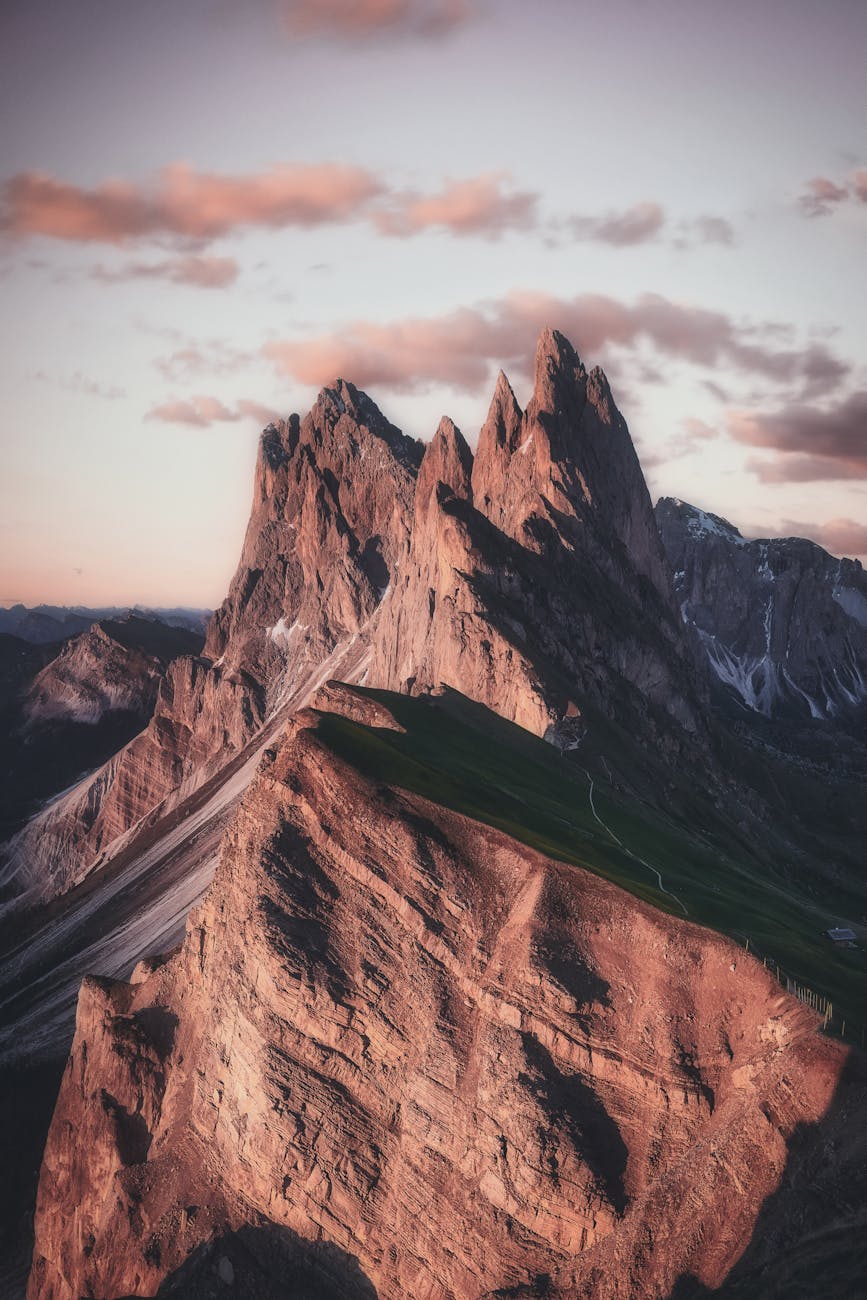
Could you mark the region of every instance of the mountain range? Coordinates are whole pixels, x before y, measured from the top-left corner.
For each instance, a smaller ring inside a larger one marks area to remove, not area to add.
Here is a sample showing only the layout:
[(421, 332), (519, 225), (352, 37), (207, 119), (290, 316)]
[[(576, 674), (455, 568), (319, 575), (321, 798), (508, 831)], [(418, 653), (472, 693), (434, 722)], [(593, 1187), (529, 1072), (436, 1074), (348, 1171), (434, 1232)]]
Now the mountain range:
[[(562, 334), (545, 329), (537, 346), (533, 393), (523, 409), (502, 371), (474, 452), (448, 417), (426, 445), (393, 427), (368, 396), (343, 379), (323, 389), (309, 414), (270, 425), (260, 439), (251, 515), (237, 572), (200, 645), (184, 648), (153, 622), (146, 650), (140, 628), (103, 621), (14, 687), (29, 727), (137, 709), (143, 726), (92, 772), (29, 818), (2, 851), (0, 1094), (8, 1177), (7, 1290), (22, 1287), (31, 1199), (36, 1195), (30, 1300), (166, 1295), (294, 1297), (645, 1297), (851, 1295), (865, 1264), (865, 1063), (851, 1039), (862, 1031), (867, 983), (863, 710), (867, 667), (867, 584), (860, 566), (798, 539), (749, 543), (728, 523), (678, 501), (651, 502), (626, 425), (601, 370), (587, 370)], [(834, 946), (825, 931), (850, 927), (852, 947)]]

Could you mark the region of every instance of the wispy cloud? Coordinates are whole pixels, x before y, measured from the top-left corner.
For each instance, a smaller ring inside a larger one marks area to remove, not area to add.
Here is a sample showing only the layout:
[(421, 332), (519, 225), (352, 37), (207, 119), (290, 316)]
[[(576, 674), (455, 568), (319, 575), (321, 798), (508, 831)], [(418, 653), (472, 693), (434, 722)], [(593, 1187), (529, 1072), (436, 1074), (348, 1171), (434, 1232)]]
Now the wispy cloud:
[(536, 226), (539, 195), (531, 191), (508, 189), (508, 177), (501, 173), (490, 173), (468, 179), (448, 181), (439, 192), (427, 195), (412, 191), (394, 194), (387, 206), (373, 213), (374, 224), (382, 234), (405, 238), (432, 228), (443, 229), (454, 235), (478, 235), (494, 239), (509, 230), (527, 230)]
[(783, 519), (780, 525), (780, 533), (785, 536), (808, 537), (836, 556), (867, 557), (867, 525), (847, 518), (834, 518), (822, 523)]
[(473, 12), (469, 0), (283, 0), (282, 9), (283, 21), (288, 32), (297, 37), (329, 37), (348, 40), (371, 39), (383, 36), (421, 38), (441, 37), (467, 22)]
[(850, 201), (859, 201), (867, 204), (867, 170), (855, 170), (842, 184), (822, 175), (811, 178), (798, 198), (798, 204), (805, 215), (812, 218), (828, 216), (837, 208)]
[(108, 400), (117, 400), (127, 396), (126, 390), (119, 386), (94, 379), (78, 371), (68, 376), (53, 376), (41, 369), (34, 372), (33, 379), (59, 387), (67, 391), (91, 397), (96, 397)]
[(575, 240), (598, 242), (620, 247), (645, 243), (657, 237), (665, 224), (665, 213), (660, 204), (652, 201), (641, 202), (621, 211), (610, 211), (603, 215), (574, 215), (566, 219), (563, 226)]
[[(95, 267), (94, 277), (112, 282), (128, 278), (158, 278), (207, 288), (227, 287), (240, 271), (234, 258), (203, 256), (203, 249), (213, 240), (253, 228), (274, 230), (366, 222), (383, 237), (407, 239), (431, 231), (444, 231), (455, 237), (498, 238), (510, 231), (536, 232), (554, 247), (569, 241), (589, 241), (625, 249), (657, 239), (670, 225), (661, 204), (647, 199), (620, 210), (542, 217), (542, 193), (518, 186), (507, 172), (491, 172), (448, 180), (432, 191), (393, 187), (384, 176), (362, 167), (326, 163), (281, 165), (258, 173), (235, 175), (197, 171), (184, 163), (173, 163), (146, 182), (111, 180), (91, 187), (79, 186), (40, 172), (21, 172), (0, 183), (0, 233), (20, 239), (39, 235), (67, 242), (121, 247), (168, 246), (179, 255), (152, 261), (134, 260), (118, 268)], [(706, 215), (680, 221), (671, 233), (677, 247), (733, 243), (733, 228), (724, 218)]]
[(275, 412), (269, 408), (248, 399), (240, 399), (232, 407), (215, 397), (203, 394), (187, 398), (172, 398), (151, 408), (146, 414), (145, 419), (203, 428), (219, 423), (237, 422), (246, 418), (252, 419), (263, 426), (278, 418)]
[(218, 289), (226, 288), (237, 280), (240, 268), (237, 261), (230, 257), (221, 257), (189, 255), (165, 259), (156, 262), (130, 261), (112, 269), (99, 264), (90, 271), (91, 278), (107, 283), (119, 283), (134, 279), (154, 279), (201, 288)]
[(780, 346), (773, 322), (751, 326), (734, 322), (727, 314), (675, 302), (660, 295), (646, 294), (630, 304), (605, 295), (580, 294), (570, 298), (515, 291), (498, 300), (433, 317), (412, 317), (385, 323), (358, 319), (324, 335), (266, 343), (264, 352), (279, 370), (306, 384), (320, 384), (340, 373), (363, 385), (380, 385), (401, 391), (422, 391), (438, 382), (476, 394), (487, 386), (493, 366), (502, 364), (519, 376), (528, 376), (538, 329), (545, 324), (555, 325), (571, 336), (584, 354), (593, 357), (609, 346), (632, 349), (648, 342), (663, 359), (680, 360), (711, 370), (722, 364), (773, 381), (799, 386), (803, 392), (827, 392), (847, 375), (849, 367), (821, 344), (811, 343), (802, 348)]
[(680, 221), (677, 226), (674, 241), (676, 248), (692, 248), (698, 245), (716, 245), (726, 247), (734, 246), (736, 237), (734, 225), (726, 218), (709, 214), (702, 214), (697, 217)]
[[(170, 353), (156, 358), (153, 364), (166, 380), (175, 381), (199, 374), (215, 375), (237, 372), (254, 360), (257, 354), (236, 347), (219, 339), (211, 339), (200, 341), (184, 341)], [(181, 336), (171, 335), (174, 341), (181, 342)]]
[(859, 390), (825, 407), (795, 403), (770, 413), (730, 412), (728, 419), (729, 432), (737, 440), (751, 446), (769, 449), (778, 454), (772, 458), (751, 460), (747, 466), (765, 482), (783, 482), (867, 478), (867, 390)]

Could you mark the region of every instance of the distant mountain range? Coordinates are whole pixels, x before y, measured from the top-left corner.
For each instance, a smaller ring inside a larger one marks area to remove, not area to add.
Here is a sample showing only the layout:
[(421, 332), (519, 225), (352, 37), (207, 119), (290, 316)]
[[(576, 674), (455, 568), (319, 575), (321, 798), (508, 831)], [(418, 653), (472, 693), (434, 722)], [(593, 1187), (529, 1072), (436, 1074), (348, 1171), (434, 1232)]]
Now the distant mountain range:
[(674, 587), (684, 621), (697, 635), (714, 675), (742, 706), (771, 718), (867, 720), (867, 576), (859, 561), (832, 557), (815, 543), (799, 538), (746, 541), (731, 523), (678, 500), (663, 497), (656, 506), (656, 518), (674, 579)]
[(35, 644), (44, 644), (64, 640), (87, 630), (94, 622), (104, 619), (117, 619), (131, 613), (143, 619), (156, 619), (169, 626), (184, 628), (203, 634), (211, 611), (191, 608), (146, 609), (141, 607), (101, 607), (37, 605), (29, 608), (20, 603), (0, 608), (0, 634), (12, 635)]

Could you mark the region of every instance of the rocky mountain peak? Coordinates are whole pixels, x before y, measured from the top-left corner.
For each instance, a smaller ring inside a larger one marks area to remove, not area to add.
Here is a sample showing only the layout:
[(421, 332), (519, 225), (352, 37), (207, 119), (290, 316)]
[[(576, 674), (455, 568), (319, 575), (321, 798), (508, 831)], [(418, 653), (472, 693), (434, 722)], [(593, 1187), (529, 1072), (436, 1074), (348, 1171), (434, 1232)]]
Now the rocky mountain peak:
[(467, 500), (471, 494), (471, 479), (473, 467), (473, 454), (461, 432), (449, 417), (444, 416), (441, 420), (436, 433), (426, 449), (419, 472), (416, 493), (417, 509), (427, 502), (441, 484), (452, 496)]
[(798, 538), (746, 540), (729, 521), (680, 500), (664, 497), (656, 505), (656, 517), (671, 569), (683, 620), (700, 645), (713, 677), (739, 705), (755, 713), (799, 722), (849, 719), (858, 726), (867, 702), (867, 584), (860, 564), (835, 558), (814, 543)]
[(504, 495), (505, 481), (509, 473), (512, 455), (520, 446), (523, 415), (506, 374), (500, 369), (487, 416), (480, 432), (472, 477), (473, 496), (478, 509), (493, 518)]
[(359, 452), (372, 439), (385, 444), (406, 468), (417, 469), (423, 452), (423, 444), (408, 436), (389, 422), (369, 395), (344, 379), (339, 377), (321, 389), (308, 417), (310, 429), (315, 433), (312, 440), (316, 445), (321, 440), (333, 440), (338, 447), (350, 453)]
[[(16, 849), (55, 882), (72, 879), (96, 853), (157, 805), (168, 812), (181, 792), (204, 782), (280, 717), (298, 708), (326, 675), (413, 694), (451, 687), (556, 743), (572, 743), (572, 722), (586, 701), (632, 728), (647, 717), (648, 700), (666, 714), (674, 731), (697, 728), (685, 634), (677, 617), (646, 486), (626, 427), (600, 371), (588, 375), (571, 345), (557, 330), (544, 330), (538, 343), (535, 394), (524, 412), (501, 371), (475, 459), (457, 426), (445, 417), (428, 447), (394, 427), (366, 394), (341, 377), (322, 389), (308, 414), (269, 424), (262, 435), (253, 505), (240, 561), (226, 598), (212, 618), (203, 655), (176, 660), (162, 684), (153, 722), (127, 751), (118, 770), (97, 774), (98, 799), (86, 789), (49, 814), (60, 827), (54, 840), (38, 829)], [(59, 839), (65, 847), (45, 863), (40, 848)], [(82, 806), (100, 805), (84, 837)]]
[(660, 529), (682, 529), (695, 539), (704, 536), (716, 536), (731, 544), (740, 545), (745, 544), (745, 540), (739, 530), (728, 520), (677, 498), (661, 497), (655, 507), (656, 518)]
[(574, 411), (583, 405), (587, 373), (577, 353), (567, 338), (556, 329), (544, 328), (539, 336), (535, 354), (533, 395), (530, 405), (534, 415), (545, 412), (560, 416)]

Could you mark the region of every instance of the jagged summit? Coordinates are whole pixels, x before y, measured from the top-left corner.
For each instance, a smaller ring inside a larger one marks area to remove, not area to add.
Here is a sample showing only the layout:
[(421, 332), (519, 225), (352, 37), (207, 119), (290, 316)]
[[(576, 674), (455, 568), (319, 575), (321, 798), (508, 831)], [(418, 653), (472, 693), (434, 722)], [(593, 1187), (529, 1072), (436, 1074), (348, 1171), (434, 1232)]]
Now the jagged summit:
[(715, 535), (727, 538), (737, 544), (744, 544), (745, 540), (736, 526), (724, 518), (702, 509), (678, 498), (662, 497), (656, 502), (655, 511), (659, 523), (670, 518), (683, 521), (692, 536)]
[(567, 412), (574, 413), (583, 405), (583, 392), (587, 377), (587, 372), (577, 353), (567, 338), (556, 329), (544, 328), (540, 334), (535, 351), (533, 396), (529, 405), (535, 415), (545, 412), (560, 415)]
[(646, 720), (649, 739), (670, 745), (699, 728), (690, 651), (676, 611), (652, 508), (628, 430), (600, 371), (587, 372), (565, 335), (547, 328), (538, 339), (535, 392), (524, 412), (501, 370), (475, 458), (462, 434), (447, 416), (428, 445), (396, 429), (369, 396), (343, 377), (322, 388), (309, 413), (269, 425), (262, 434), (253, 504), (239, 565), (224, 602), (211, 618), (203, 655), (176, 660), (161, 688), (153, 721), (117, 762), (46, 813), (51, 839), (41, 824), (21, 850), (49, 893), (86, 873), (95, 857), (142, 817), (170, 807), (299, 706), (327, 676), (416, 694), (451, 687), (558, 744), (574, 744), (584, 707), (592, 706), (641, 731)]
[(361, 436), (370, 435), (385, 442), (408, 468), (418, 466), (424, 446), (416, 439), (407, 436), (387, 419), (375, 402), (367, 393), (341, 377), (337, 377), (331, 385), (324, 386), (320, 391), (308, 417), (313, 430), (320, 434), (325, 432), (350, 435), (350, 444)]
[[(734, 775), (746, 754), (711, 718), (663, 565), (660, 537), (628, 431), (601, 370), (587, 372), (562, 334), (542, 333), (534, 395), (523, 412), (501, 372), (476, 458), (448, 416), (426, 447), (395, 429), (367, 396), (342, 379), (322, 390), (311, 410), (265, 429), (243, 556), (202, 654), (185, 655), (168, 669), (150, 725), (111, 761), (31, 822), (1, 874), (5, 902), (25, 879), (32, 899), (69, 894), (25, 915), (0, 1000), (15, 1018), (0, 1029), (0, 1062), (67, 1046), (78, 979), (84, 972), (75, 1035), (42, 1163), (29, 1300), (144, 1294), (284, 1296), (287, 1290), (350, 1300), (430, 1295), (466, 1300), (502, 1295), (623, 1300), (713, 1289), (754, 1245), (779, 1260), (801, 1229), (805, 1206), (831, 1202), (816, 1234), (838, 1267), (842, 1229), (859, 1241), (850, 1208), (863, 1189), (863, 1141), (846, 1142), (867, 1093), (844, 1047), (816, 1034), (818, 1018), (741, 947), (741, 934), (769, 936), (801, 859), (787, 824), (797, 801), (804, 844), (814, 844), (816, 810), (834, 848), (851, 805), (842, 789), (824, 811), (798, 777), (788, 806), (766, 748), (758, 761), (776, 804)], [(781, 931), (792, 960), (825, 968), (813, 865), (839, 898), (841, 871), (808, 848), (809, 895), (790, 894)], [(705, 529), (700, 538), (745, 557), (754, 546)], [(834, 975), (841, 999), (858, 997), (850, 966)], [(836, 586), (832, 599), (858, 610), (858, 590)]]
[(860, 727), (867, 698), (867, 580), (859, 563), (835, 558), (813, 542), (800, 538), (746, 540), (730, 522), (679, 499), (663, 498), (656, 505), (656, 517), (673, 575), (676, 594), (685, 624), (698, 641), (714, 678), (750, 712), (795, 721), (849, 720)]
[(443, 416), (433, 438), (426, 448), (419, 472), (417, 491), (417, 504), (424, 503), (430, 494), (441, 484), (455, 496), (465, 500), (471, 497), (471, 480), (473, 464), (473, 454), (461, 431), (448, 416)]

